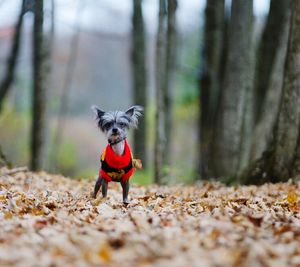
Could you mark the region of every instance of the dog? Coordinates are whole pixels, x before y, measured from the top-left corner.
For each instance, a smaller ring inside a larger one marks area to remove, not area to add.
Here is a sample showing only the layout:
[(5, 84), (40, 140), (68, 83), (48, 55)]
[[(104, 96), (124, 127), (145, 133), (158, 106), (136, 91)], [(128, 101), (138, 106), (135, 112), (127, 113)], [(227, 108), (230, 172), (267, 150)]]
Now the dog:
[(128, 196), (129, 190), (129, 180), (136, 168), (141, 168), (141, 160), (133, 159), (130, 147), (126, 139), (128, 130), (133, 127), (137, 129), (138, 120), (142, 115), (143, 107), (136, 105), (125, 111), (112, 111), (106, 112), (95, 106), (91, 107), (96, 116), (96, 120), (99, 128), (106, 136), (108, 144), (102, 153), (100, 161), (101, 161), (101, 166), (94, 190), (93, 196), (95, 199), (101, 186), (103, 198), (107, 197), (108, 183), (112, 181), (121, 183), (123, 194), (123, 204), (129, 204)]

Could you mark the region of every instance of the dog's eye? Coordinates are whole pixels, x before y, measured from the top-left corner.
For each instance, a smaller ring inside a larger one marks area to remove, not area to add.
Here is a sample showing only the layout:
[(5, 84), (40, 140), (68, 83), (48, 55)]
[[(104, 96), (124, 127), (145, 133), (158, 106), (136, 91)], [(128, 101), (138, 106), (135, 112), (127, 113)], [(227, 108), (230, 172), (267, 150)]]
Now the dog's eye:
[(123, 128), (127, 125), (126, 124), (121, 122), (120, 124), (119, 122), (119, 126), (122, 128)]
[(110, 127), (114, 124), (110, 122), (109, 122), (105, 124), (105, 128), (110, 129), (108, 128), (112, 128)]

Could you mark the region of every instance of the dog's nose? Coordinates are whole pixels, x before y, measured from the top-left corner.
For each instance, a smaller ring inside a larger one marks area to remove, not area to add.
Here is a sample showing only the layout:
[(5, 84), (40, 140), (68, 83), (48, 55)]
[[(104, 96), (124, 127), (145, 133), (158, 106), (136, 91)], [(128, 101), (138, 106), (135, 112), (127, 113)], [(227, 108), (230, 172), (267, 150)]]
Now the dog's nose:
[(117, 133), (118, 131), (118, 129), (117, 128), (113, 128), (112, 131), (113, 133)]

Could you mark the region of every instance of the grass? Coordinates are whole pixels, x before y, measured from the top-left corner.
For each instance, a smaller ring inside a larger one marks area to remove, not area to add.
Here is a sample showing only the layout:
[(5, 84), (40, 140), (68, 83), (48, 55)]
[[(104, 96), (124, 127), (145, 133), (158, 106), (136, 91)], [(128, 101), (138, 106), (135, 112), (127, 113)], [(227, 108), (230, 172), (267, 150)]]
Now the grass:
[(152, 170), (136, 170), (136, 171), (133, 175), (131, 179), (132, 182), (139, 185), (147, 185), (152, 184), (154, 179), (152, 178), (154, 177), (153, 172)]

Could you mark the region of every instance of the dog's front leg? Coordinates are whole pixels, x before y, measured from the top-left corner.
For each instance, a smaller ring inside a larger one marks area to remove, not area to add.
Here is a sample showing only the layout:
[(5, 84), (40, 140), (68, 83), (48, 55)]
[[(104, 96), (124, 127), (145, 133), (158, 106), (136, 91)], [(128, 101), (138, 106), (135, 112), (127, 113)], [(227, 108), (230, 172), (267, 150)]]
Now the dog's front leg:
[(97, 194), (102, 184), (103, 178), (99, 176), (97, 180), (94, 188), (94, 192), (93, 197), (96, 198), (97, 196)]
[(94, 192), (93, 197), (96, 198), (97, 196), (97, 194), (100, 189), (101, 186), (102, 188), (102, 196), (105, 198), (107, 195), (108, 186), (108, 182), (106, 180), (99, 176), (97, 180), (94, 188)]
[(123, 203), (125, 204), (129, 204), (128, 196), (129, 190), (129, 180), (125, 181), (121, 181), (121, 185), (123, 190)]
[(108, 182), (104, 179), (102, 179), (102, 194), (103, 198), (106, 198), (107, 196), (108, 186)]

